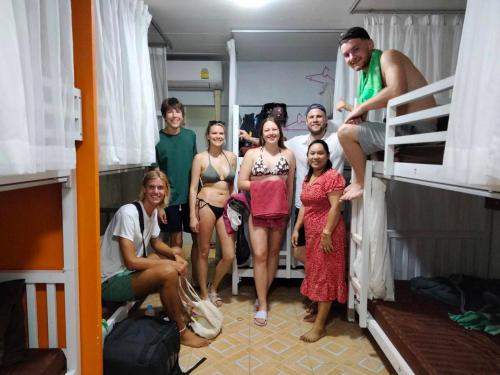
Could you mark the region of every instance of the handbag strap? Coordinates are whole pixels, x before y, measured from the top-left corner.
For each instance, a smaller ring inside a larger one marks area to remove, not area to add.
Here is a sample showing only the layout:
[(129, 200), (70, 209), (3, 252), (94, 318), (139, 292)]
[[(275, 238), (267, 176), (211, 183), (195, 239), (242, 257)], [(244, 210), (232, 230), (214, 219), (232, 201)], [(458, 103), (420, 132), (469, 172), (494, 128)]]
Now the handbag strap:
[[(191, 301), (199, 302), (202, 300), (201, 299), (194, 289), (185, 276), (179, 280), (180, 285), (179, 290), (184, 294), (185, 298)], [(188, 290), (185, 290), (183, 285), (185, 285), (187, 289)]]
[(136, 208), (138, 212), (139, 218), (139, 222), (142, 240), (143, 248), (143, 257), (147, 257), (146, 252), (146, 248), (144, 238), (144, 233), (143, 235), (144, 229), (144, 219), (142, 207), (138, 201), (131, 202)]

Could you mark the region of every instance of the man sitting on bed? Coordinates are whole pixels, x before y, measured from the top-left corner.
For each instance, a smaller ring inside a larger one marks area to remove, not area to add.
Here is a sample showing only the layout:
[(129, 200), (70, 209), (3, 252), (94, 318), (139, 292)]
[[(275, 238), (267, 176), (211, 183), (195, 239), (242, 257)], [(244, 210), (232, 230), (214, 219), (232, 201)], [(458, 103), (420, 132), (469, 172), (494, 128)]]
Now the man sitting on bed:
[[(354, 177), (352, 182), (345, 190), (340, 200), (351, 200), (362, 196), (363, 190), (366, 159), (368, 155), (385, 148), (385, 142), (386, 126), (384, 122), (366, 122), (367, 111), (385, 108), (390, 99), (427, 85), (427, 81), (407, 56), (396, 50), (381, 51), (374, 48), (374, 43), (365, 29), (358, 27), (353, 27), (343, 34), (340, 43), (341, 52), (348, 66), (357, 71), (361, 72), (359, 77), (357, 105), (355, 108), (343, 101), (336, 104), (336, 109), (340, 111), (344, 110), (351, 111), (337, 133), (345, 155), (354, 172)], [(436, 106), (435, 99), (431, 96), (399, 107), (397, 111), (397, 116)], [(435, 121), (430, 121), (408, 126), (398, 127), (397, 135), (431, 131), (435, 129)]]
[[(143, 179), (139, 199), (139, 203), (143, 218), (143, 232), (139, 219), (139, 211), (134, 204), (125, 204), (119, 209), (107, 227), (101, 246), (101, 264), (102, 296), (103, 300), (121, 302), (133, 300), (139, 297), (146, 296), (150, 293), (158, 292), (164, 309), (168, 317), (177, 324), (180, 334), (180, 340), (181, 344), (192, 347), (200, 347), (209, 345), (209, 341), (198, 336), (188, 329), (186, 323), (189, 318), (184, 310), (178, 291), (179, 276), (185, 274), (187, 263), (181, 256), (182, 252), (180, 248), (169, 247), (159, 239), (160, 230), (157, 217), (157, 211), (165, 207), (171, 193), (166, 175), (162, 171), (154, 170), (146, 173)], [(149, 255), (147, 251), (148, 245), (152, 246)]]

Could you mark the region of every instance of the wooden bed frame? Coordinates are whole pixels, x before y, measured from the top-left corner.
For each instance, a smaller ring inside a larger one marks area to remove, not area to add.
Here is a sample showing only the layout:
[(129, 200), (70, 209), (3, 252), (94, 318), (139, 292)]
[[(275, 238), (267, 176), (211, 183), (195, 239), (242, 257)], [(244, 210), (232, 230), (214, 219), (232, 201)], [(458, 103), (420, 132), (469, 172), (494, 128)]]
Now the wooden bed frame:
[(4, 191), (56, 183), (61, 185), (62, 193), (63, 247), (64, 265), (62, 270), (16, 270), (0, 271), (0, 281), (5, 281), (19, 279), (25, 279), (26, 287), (28, 330), (28, 338), (29, 348), (38, 348), (38, 317), (40, 313), (37, 308), (36, 285), (44, 285), (46, 292), (48, 339), (48, 348), (58, 348), (57, 315), (56, 285), (63, 285), (64, 291), (65, 326), (66, 336), (66, 348), (63, 349), (66, 355), (68, 375), (79, 374), (80, 370), (80, 354), (78, 276), (78, 258), (76, 190), (74, 180), (75, 176), (74, 171), (59, 171), (8, 178), (0, 177), (0, 190)]

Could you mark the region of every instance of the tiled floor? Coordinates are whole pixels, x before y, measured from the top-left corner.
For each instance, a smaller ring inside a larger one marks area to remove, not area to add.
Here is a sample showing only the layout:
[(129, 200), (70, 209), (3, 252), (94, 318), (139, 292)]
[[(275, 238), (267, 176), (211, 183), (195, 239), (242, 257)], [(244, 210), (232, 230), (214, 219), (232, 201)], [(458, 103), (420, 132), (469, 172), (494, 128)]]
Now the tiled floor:
[[(309, 330), (312, 324), (302, 321), (305, 313), (304, 297), (299, 292), (300, 280), (276, 280), (270, 298), (270, 308), (267, 327), (257, 327), (253, 321), (253, 305), (255, 297), (252, 279), (246, 279), (239, 285), (239, 293), (236, 297), (231, 294), (230, 275), (227, 275), (220, 289), (220, 295), (224, 303), (221, 309), (224, 315), (224, 323), (222, 332), (209, 347), (198, 349), (181, 346), (180, 357), (180, 366), (185, 372), (205, 356), (206, 361), (192, 372), (196, 375), (231, 375), (248, 374), (271, 375), (298, 374), (296, 375), (321, 374), (357, 375), (364, 374), (390, 374), (395, 373), (386, 360), (381, 358), (375, 344), (363, 332), (358, 325), (347, 322), (345, 315), (345, 307), (335, 307), (333, 311), (333, 319), (327, 328), (327, 336), (314, 343), (305, 343), (299, 339), (300, 335)], [(150, 303), (155, 307), (162, 308), (158, 294), (152, 294), (143, 302), (142, 307)], [(216, 263), (214, 249), (209, 254), (209, 273), (213, 272)], [(190, 238), (186, 238), (184, 250), (189, 260)]]
[[(238, 296), (232, 296), (229, 284), (223, 287), (220, 294), (223, 300), (224, 325), (222, 332), (208, 348), (194, 349), (182, 346), (180, 354), (180, 365), (183, 370), (187, 370), (204, 356), (208, 359), (192, 374), (228, 374), (233, 375), (244, 374), (388, 374), (392, 372), (380, 358), (371, 342), (356, 324), (348, 323), (345, 319), (345, 312), (336, 311), (333, 321), (328, 325), (328, 335), (315, 343), (307, 344), (299, 340), (299, 336), (308, 330), (311, 324), (302, 321), (305, 312), (303, 300), (296, 282), (291, 287), (281, 281), (272, 293), (268, 325), (260, 328), (253, 323), (253, 303), (255, 299), (253, 288), (248, 282), (240, 287)], [(157, 297), (151, 296), (146, 302), (158, 305)]]

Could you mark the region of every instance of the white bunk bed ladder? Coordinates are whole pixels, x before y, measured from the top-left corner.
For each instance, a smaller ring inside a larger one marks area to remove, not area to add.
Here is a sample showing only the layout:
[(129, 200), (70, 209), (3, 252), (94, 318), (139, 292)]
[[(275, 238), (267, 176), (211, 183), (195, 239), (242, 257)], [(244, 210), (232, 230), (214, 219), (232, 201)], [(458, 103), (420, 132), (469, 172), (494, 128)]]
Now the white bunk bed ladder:
[[(348, 304), (348, 320), (354, 323), (356, 311), (358, 314), (360, 327), (366, 328), (369, 277), (369, 266), (370, 262), (369, 255), (369, 246), (370, 240), (368, 227), (370, 218), (369, 203), (372, 193), (372, 162), (367, 162), (366, 166), (363, 198), (354, 200), (352, 203), (350, 237), (350, 253), (349, 257), (350, 261), (349, 273)], [(353, 266), (355, 259), (360, 256), (362, 260), (361, 278), (355, 274)]]

